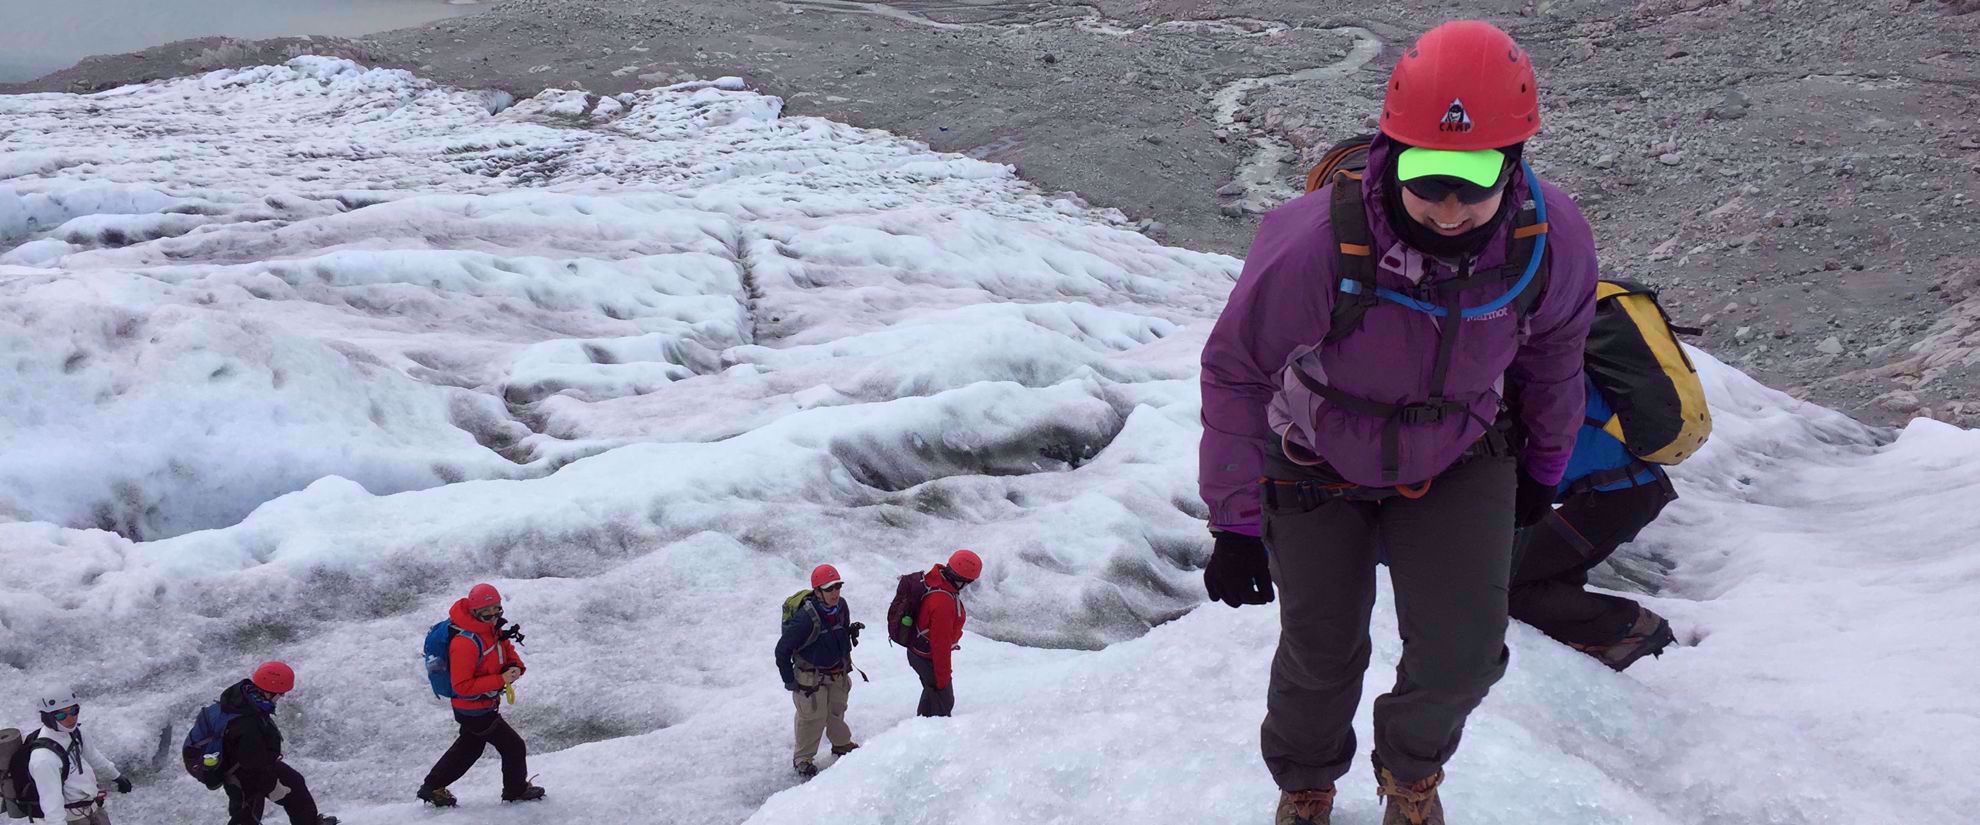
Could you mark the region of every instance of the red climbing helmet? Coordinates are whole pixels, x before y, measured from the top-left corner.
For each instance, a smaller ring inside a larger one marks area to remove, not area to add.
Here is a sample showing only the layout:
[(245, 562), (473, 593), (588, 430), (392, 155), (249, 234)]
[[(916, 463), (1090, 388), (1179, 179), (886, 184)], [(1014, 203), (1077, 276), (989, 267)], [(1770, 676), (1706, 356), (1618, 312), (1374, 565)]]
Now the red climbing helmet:
[(1538, 133), (1540, 126), (1536, 76), (1530, 56), (1508, 34), (1488, 22), (1461, 19), (1432, 28), (1407, 49), (1392, 71), (1379, 123), (1382, 133), (1409, 146), (1438, 150), (1465, 151), (1501, 148), (1521, 143)]
[(501, 595), (493, 585), (485, 583), (480, 583), (472, 587), (466, 600), (470, 611), (483, 609), (488, 607), (500, 605), (502, 601)]
[(980, 578), (983, 568), (983, 562), (977, 554), (967, 549), (959, 549), (952, 554), (946, 566), (951, 571), (959, 578), (973, 581)]
[(293, 689), (295, 682), (295, 675), (291, 667), (280, 661), (269, 661), (258, 666), (251, 676), (250, 682), (264, 692), (271, 694), (286, 694)]
[(842, 583), (842, 578), (834, 566), (829, 564), (819, 564), (811, 573), (810, 581), (813, 589), (820, 589), (829, 585)]

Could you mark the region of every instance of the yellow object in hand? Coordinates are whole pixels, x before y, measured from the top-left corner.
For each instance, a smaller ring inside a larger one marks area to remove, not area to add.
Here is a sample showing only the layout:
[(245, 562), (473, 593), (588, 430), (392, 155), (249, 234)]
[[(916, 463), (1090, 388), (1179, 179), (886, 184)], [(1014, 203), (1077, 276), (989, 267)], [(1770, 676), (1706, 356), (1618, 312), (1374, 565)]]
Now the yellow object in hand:
[(505, 685), (504, 691), (507, 703), (513, 705), (516, 699), (516, 693), (512, 683), (508, 685)]

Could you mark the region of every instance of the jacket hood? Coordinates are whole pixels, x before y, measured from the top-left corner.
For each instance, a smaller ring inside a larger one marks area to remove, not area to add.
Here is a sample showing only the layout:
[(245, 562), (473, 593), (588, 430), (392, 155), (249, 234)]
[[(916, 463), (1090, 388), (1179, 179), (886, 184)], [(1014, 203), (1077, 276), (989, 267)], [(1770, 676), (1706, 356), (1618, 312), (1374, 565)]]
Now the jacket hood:
[(449, 611), (450, 622), (465, 631), (471, 632), (483, 638), (484, 642), (492, 642), (495, 637), (495, 628), (491, 623), (480, 620), (472, 615), (467, 600), (463, 598), (456, 601)]
[(936, 563), (925, 576), (925, 582), (929, 588), (943, 591), (952, 594), (957, 594), (960, 590), (950, 584), (947, 579), (942, 573), (947, 568), (944, 564)]
[(221, 695), (219, 700), (222, 710), (230, 714), (263, 713), (246, 695), (246, 688), (251, 684), (250, 680), (244, 679), (225, 690)]

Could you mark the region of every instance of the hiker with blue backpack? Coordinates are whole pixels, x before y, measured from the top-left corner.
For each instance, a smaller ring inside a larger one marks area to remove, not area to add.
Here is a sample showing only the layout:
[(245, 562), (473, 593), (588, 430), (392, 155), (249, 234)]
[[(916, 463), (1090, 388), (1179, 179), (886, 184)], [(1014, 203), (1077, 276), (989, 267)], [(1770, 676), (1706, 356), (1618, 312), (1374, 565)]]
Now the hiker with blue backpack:
[(1700, 332), (1671, 324), (1654, 291), (1627, 281), (1604, 280), (1598, 285), (1595, 316), (1585, 353), (1586, 401), (1583, 420), (1557, 496), (1558, 507), (1519, 535), (1509, 594), (1510, 616), (1620, 672), (1646, 656), (1657, 656), (1676, 639), (1668, 621), (1630, 598), (1588, 591), (1588, 573), (1655, 520), (1678, 495), (1664, 466), (1679, 464), (1703, 446), (1711, 431), (1711, 416), (1697, 371), (1682, 349), (1676, 334)]
[(829, 738), (833, 756), (843, 756), (858, 748), (845, 718), (851, 685), (850, 673), (855, 670), (851, 656), (863, 624), (850, 621), (850, 608), (841, 593), (844, 583), (834, 565), (820, 564), (810, 573), (811, 588), (795, 593), (784, 602), (782, 630), (775, 651), (777, 667), (796, 707), (793, 769), (803, 778), (817, 775), (816, 759), (821, 732)]
[(184, 767), (191, 776), (209, 789), (224, 789), (229, 799), (229, 825), (261, 825), (266, 804), (272, 802), (284, 809), (291, 825), (336, 825), (338, 818), (321, 814), (302, 774), (282, 760), (283, 737), (272, 716), (280, 699), (294, 689), (296, 678), (293, 669), (281, 661), (269, 661), (258, 666), (251, 676), (229, 687), (219, 699), (201, 710), (181, 747)]
[[(1438, 790), (1469, 715), (1506, 671), (1507, 591), (1516, 530), (1549, 513), (1584, 414), (1583, 350), (1594, 310), (1598, 267), (1592, 230), (1567, 194), (1541, 182), (1524, 161), (1525, 142), (1540, 130), (1537, 82), (1530, 57), (1506, 33), (1482, 21), (1457, 21), (1432, 29), (1399, 55), (1361, 171), (1339, 170), (1320, 188), (1266, 215), (1236, 285), (1202, 352), (1200, 482), (1215, 545), (1204, 575), (1208, 595), (1232, 606), (1279, 601), (1280, 635), (1270, 674), (1260, 751), (1280, 791), (1276, 825), (1331, 823), (1336, 784), (1356, 760), (1354, 721), (1368, 664), (1378, 551), (1386, 546), (1402, 648), (1394, 689), (1374, 700), (1373, 769), (1387, 825), (1441, 825), (1445, 820)], [(1497, 421), (1509, 389), (1516, 389), (1508, 410), (1526, 434), (1518, 453)]]
[(474, 584), (468, 595), (451, 606), (448, 619), (433, 625), (427, 635), (424, 650), (431, 687), (437, 696), (450, 700), (460, 735), (428, 773), (415, 796), (435, 807), (453, 807), (459, 802), (447, 787), (465, 775), (491, 744), (497, 749), (502, 761), (503, 802), (539, 800), (546, 792), (528, 781), (526, 743), (498, 712), (504, 696), (514, 702), (514, 685), (527, 670), (510, 641), (521, 639), (520, 627), (506, 624), (501, 595), (491, 583)]
[(0, 806), (8, 816), (73, 825), (110, 825), (105, 803), (107, 792), (101, 782), (110, 782), (120, 794), (132, 791), (132, 782), (85, 736), (81, 726), (82, 703), (74, 691), (65, 689), (49, 693), (36, 702), (40, 727), (24, 734), (12, 729), (0, 731), (0, 754), (5, 754), (0, 769), (7, 785), (0, 789)]

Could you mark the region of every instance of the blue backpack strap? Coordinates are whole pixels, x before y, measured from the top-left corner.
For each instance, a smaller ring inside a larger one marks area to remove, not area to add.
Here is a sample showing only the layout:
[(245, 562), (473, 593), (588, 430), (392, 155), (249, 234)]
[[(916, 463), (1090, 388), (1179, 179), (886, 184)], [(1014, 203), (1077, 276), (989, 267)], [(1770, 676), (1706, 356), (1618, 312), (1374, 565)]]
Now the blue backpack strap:
[(482, 641), (477, 634), (468, 631), (455, 624), (450, 621), (448, 626), (450, 631), (451, 636), (463, 636), (468, 637), (475, 646), (477, 651), (477, 657), (484, 656), (489, 649)]

